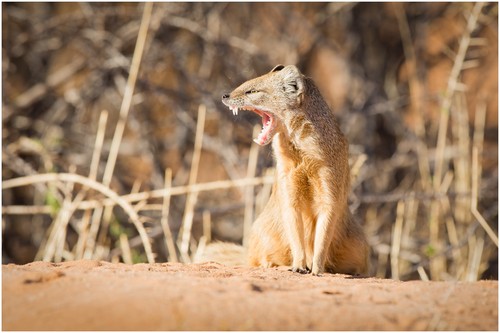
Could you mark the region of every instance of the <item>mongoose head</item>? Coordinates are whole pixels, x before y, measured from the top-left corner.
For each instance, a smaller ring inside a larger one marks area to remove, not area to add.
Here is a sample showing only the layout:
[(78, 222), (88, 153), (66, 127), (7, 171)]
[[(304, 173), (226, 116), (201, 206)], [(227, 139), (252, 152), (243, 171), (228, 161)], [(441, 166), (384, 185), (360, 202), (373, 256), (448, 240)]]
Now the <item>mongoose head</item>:
[(261, 116), (263, 127), (261, 133), (253, 140), (260, 145), (266, 145), (270, 143), (274, 135), (283, 129), (283, 122), (287, 112), (297, 112), (302, 104), (304, 92), (304, 77), (296, 67), (292, 65), (287, 66), (279, 65), (272, 69), (269, 73), (246, 82), (241, 85), (229, 94), (222, 95), (222, 102), (231, 109), (234, 115), (237, 115), (239, 110), (247, 110), (252, 111)]

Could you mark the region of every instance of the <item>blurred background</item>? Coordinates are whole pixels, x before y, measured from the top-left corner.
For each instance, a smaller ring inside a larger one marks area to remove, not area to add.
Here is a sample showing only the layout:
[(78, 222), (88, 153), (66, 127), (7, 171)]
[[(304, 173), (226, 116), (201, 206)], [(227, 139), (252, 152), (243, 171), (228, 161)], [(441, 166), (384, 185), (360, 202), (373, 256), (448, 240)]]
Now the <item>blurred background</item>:
[(258, 147), (252, 142), (254, 127), (261, 119), (248, 111), (234, 116), (220, 101), (221, 95), (249, 79), (264, 74), (278, 64), (294, 64), (315, 80), (350, 141), (352, 176), (351, 210), (362, 224), (371, 244), (371, 275), (399, 279), (463, 280), (498, 279), (498, 3), (153, 3), (2, 3), (2, 263), (23, 263), (35, 260), (60, 261), (86, 258), (130, 263), (177, 261), (188, 262), (212, 240), (246, 243), (247, 227), (264, 206), (272, 183), (273, 163), (271, 147)]

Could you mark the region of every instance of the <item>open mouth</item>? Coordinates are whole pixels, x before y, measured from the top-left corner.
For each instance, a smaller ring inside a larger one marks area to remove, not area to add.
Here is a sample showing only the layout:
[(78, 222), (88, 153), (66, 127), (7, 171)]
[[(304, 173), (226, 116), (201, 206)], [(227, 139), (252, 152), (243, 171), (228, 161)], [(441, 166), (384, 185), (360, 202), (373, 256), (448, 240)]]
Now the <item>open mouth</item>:
[(270, 143), (273, 137), (274, 131), (276, 127), (276, 121), (273, 116), (269, 113), (265, 111), (260, 110), (248, 107), (244, 107), (240, 108), (236, 107), (230, 107), (230, 108), (234, 116), (238, 114), (239, 109), (251, 111), (261, 116), (262, 120), (262, 129), (258, 137), (254, 139), (254, 142), (262, 146), (266, 145)]

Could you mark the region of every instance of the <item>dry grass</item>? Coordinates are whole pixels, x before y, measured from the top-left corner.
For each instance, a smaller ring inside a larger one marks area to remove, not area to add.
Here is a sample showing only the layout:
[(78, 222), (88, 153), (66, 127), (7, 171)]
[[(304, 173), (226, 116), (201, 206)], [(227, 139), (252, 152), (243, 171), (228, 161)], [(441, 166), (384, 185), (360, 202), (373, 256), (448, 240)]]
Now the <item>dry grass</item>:
[[(120, 54), (110, 60), (107, 66), (118, 66), (127, 76), (111, 71), (113, 84), (122, 92), (119, 112), (99, 110), (94, 133), (86, 141), (93, 142), (88, 161), (77, 163), (89, 170), (87, 177), (70, 165), (62, 166), (44, 145), (27, 136), (9, 136), (13, 128), (29, 127), (56, 130), (60, 126), (47, 120), (34, 120), (16, 113), (43, 102), (53, 89), (63, 89), (65, 82), (75, 79), (84, 68), (98, 66), (90, 59), (77, 58), (49, 75), (46, 80), (25, 89), (10, 103), (4, 103), (3, 166), (12, 171), (2, 182), (3, 193), (13, 198), (20, 193), (32, 192), (32, 203), (3, 200), (3, 222), (10, 226), (17, 216), (28, 216), (37, 231), (37, 260), (56, 261), (90, 258), (132, 263), (140, 261), (155, 262), (160, 254), (163, 260), (188, 262), (211, 241), (219, 219), (237, 211), (239, 215), (231, 220), (242, 227), (238, 239), (246, 246), (250, 226), (269, 196), (273, 170), (269, 167), (270, 153), (254, 144), (239, 145), (222, 140), (238, 136), (237, 127), (231, 132), (224, 117), (215, 113), (217, 97), (212, 92), (197, 99), (197, 115), (186, 110), (183, 102), (173, 103), (162, 95), (157, 99), (173, 112), (193, 139), (188, 139), (183, 147), (184, 167), (153, 167), (150, 178), (160, 186), (144, 189), (143, 180), (137, 179), (128, 194), (120, 180), (127, 165), (120, 159), (130, 142), (126, 133), (137, 129), (135, 136), (128, 134), (147, 148), (140, 158), (150, 158), (159, 166), (154, 149), (148, 146), (155, 124), (132, 109), (145, 97), (144, 88), (147, 84), (140, 70), (144, 57), (150, 59), (159, 47), (156, 34), (163, 26), (163, 33), (173, 33), (180, 29), (189, 35), (179, 34), (180, 41), (194, 34), (205, 47), (199, 62), (204, 64), (189, 84), (199, 84), (196, 80), (214, 82), (218, 67), (217, 57), (222, 41), (246, 60), (259, 53), (259, 46), (238, 36), (229, 36), (221, 26), (225, 6), (215, 6), (207, 14), (207, 29), (192, 17), (177, 15), (172, 8), (147, 3), (140, 6), (142, 17), (133, 19), (117, 33), (121, 39), (116, 41), (101, 28), (94, 30), (96, 39), (110, 40), (110, 54)], [(462, 8), (465, 25), (463, 33), (456, 38), (455, 51), (447, 50), (453, 62), (440, 103), (438, 117), (435, 121), (425, 111), (426, 86), (418, 74), (420, 65), (406, 9), (401, 5), (392, 5), (404, 55), (407, 62), (409, 112), (415, 115), (414, 128), (405, 127), (399, 95), (383, 103), (382, 111), (375, 107), (359, 112), (360, 94), (352, 97), (352, 112), (339, 115), (346, 128), (363, 131), (358, 119), (363, 119), (373, 127), (378, 118), (393, 125), (395, 152), (387, 158), (377, 157), (364, 146), (371, 138), (352, 137), (352, 189), (351, 208), (363, 223), (372, 247), (372, 274), (396, 279), (477, 280), (488, 267), (490, 261), (497, 261), (498, 240), (496, 224), (498, 195), (485, 195), (497, 182), (498, 170), (484, 172), (485, 136), (487, 105), (479, 98), (474, 111), (468, 110), (462, 72), (477, 66), (471, 49), (482, 48), (476, 32), (496, 18), (494, 9), (485, 13), (484, 3)], [(229, 179), (206, 182), (199, 181), (201, 171), (215, 167), (202, 163), (204, 151), (215, 154)], [(90, 108), (86, 99), (67, 86), (62, 98), (81, 108)], [(397, 92), (400, 83), (389, 74), (384, 84), (387, 91)], [(131, 61), (124, 57), (118, 44), (133, 44)], [(36, 31), (47, 31), (62, 23), (54, 18), (45, 25), (36, 26)], [(215, 204), (201, 204), (202, 194), (208, 194), (222, 207), (219, 214)], [(25, 154), (39, 157), (43, 166), (36, 170)], [(352, 13), (353, 7), (331, 9), (330, 15)], [(86, 10), (72, 18), (79, 22), (95, 9), (84, 6)], [(218, 137), (213, 134), (213, 122), (221, 123)], [(376, 136), (380, 143), (374, 149), (385, 149), (383, 138)], [(117, 16), (130, 17), (130, 12), (125, 9)], [(248, 136), (249, 143), (251, 127), (244, 123)], [(23, 16), (10, 7), (9, 14)], [(103, 10), (95, 19), (99, 27), (99, 15), (107, 15)], [(6, 129), (6, 121), (17, 126)], [(56, 103), (50, 111), (57, 116)], [(107, 154), (106, 162), (101, 164), (101, 157)], [(240, 78), (251, 76), (247, 70)], [(134, 231), (126, 226), (130, 221)], [(10, 65), (7, 58), (4, 69)]]

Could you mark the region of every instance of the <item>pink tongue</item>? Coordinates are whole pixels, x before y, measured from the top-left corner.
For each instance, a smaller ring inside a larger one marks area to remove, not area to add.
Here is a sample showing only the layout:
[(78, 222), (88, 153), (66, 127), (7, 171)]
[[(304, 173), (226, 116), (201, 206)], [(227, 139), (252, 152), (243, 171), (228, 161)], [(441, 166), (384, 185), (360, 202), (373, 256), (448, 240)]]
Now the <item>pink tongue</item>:
[(261, 118), (263, 126), (264, 128), (269, 120), (269, 118), (267, 114), (263, 113)]
[(259, 134), (259, 136), (253, 141), (260, 145), (264, 145), (267, 141), (267, 131), (264, 131)]
[(269, 129), (272, 127), (266, 124), (269, 120), (269, 116), (268, 116), (265, 114), (263, 114), (262, 117), (262, 121), (263, 127), (261, 132), (259, 135), (254, 141), (255, 142), (260, 145), (265, 145), (268, 140)]

